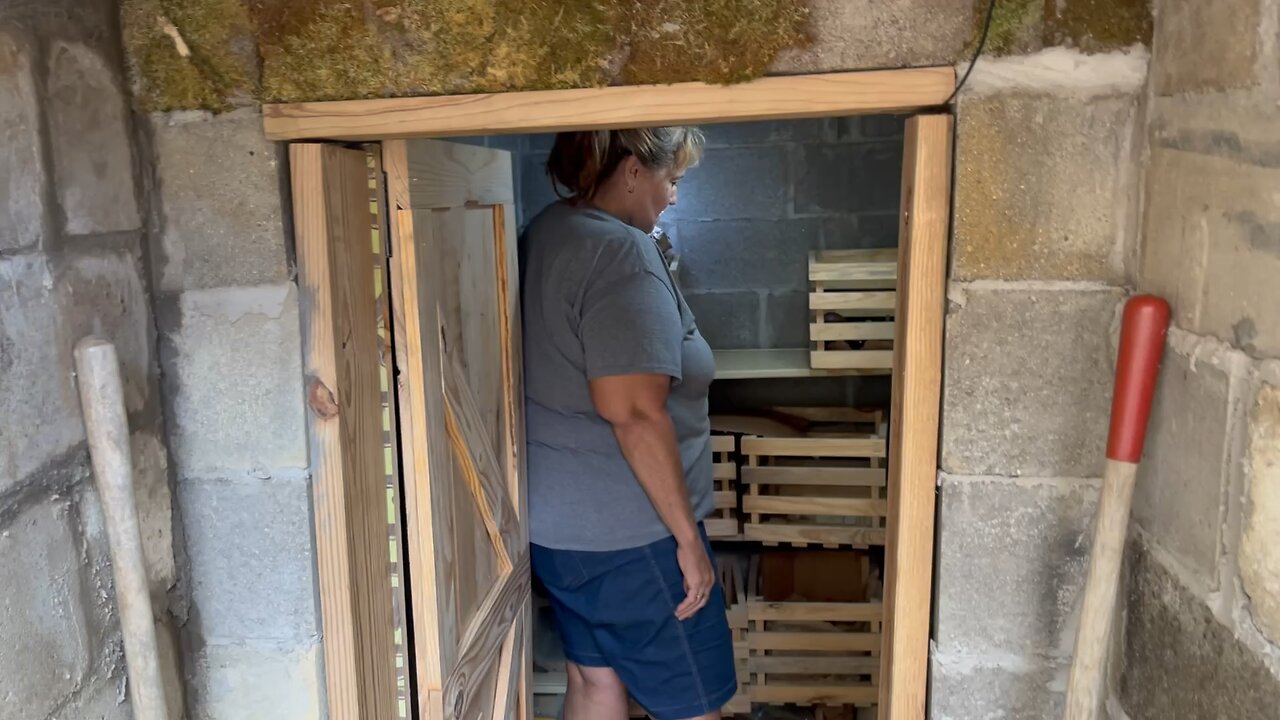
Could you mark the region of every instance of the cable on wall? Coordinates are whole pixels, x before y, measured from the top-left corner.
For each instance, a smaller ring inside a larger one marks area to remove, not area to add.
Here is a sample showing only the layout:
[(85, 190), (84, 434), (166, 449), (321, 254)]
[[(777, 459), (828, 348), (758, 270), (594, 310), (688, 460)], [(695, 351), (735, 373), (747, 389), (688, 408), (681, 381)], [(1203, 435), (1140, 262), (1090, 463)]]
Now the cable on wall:
[(981, 35), (977, 47), (966, 71), (957, 85), (951, 94), (943, 104), (948, 105), (956, 98), (959, 92), (966, 83), (985, 47), (992, 22), (996, 0), (990, 0), (987, 11)]

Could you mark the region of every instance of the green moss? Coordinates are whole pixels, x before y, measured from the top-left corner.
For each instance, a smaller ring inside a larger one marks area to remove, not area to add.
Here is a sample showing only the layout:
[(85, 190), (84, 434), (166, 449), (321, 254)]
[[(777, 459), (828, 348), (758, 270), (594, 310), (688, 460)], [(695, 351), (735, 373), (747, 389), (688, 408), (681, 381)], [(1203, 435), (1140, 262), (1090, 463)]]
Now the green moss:
[(1088, 52), (1104, 52), (1141, 44), (1150, 45), (1153, 29), (1153, 19), (1149, 0), (1059, 0), (1057, 11), (1048, 16), (1046, 31), (1046, 41), (1055, 44), (1069, 44)]
[[(275, 102), (601, 86), (618, 81), (631, 83), (683, 81), (736, 82), (760, 76), (781, 49), (806, 43), (807, 0), (124, 0), (123, 14), (134, 71), (147, 109), (196, 107), (223, 109), (247, 98)], [(189, 59), (178, 54), (173, 40), (160, 29), (156, 16), (172, 22), (192, 49)]]
[[(1054, 0), (996, 0), (984, 54), (995, 56), (1030, 53), (1042, 48), (1041, 38), (1043, 31), (1046, 8)], [(970, 46), (975, 46), (982, 31), (990, 4), (989, 0), (974, 0), (975, 18), (974, 35)]]

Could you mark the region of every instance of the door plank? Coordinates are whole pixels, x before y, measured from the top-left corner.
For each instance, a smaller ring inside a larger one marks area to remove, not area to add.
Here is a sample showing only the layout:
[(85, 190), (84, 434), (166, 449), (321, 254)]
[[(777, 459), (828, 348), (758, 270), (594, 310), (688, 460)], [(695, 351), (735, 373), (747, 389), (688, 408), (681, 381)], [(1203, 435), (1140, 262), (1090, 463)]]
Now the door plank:
[(468, 626), (458, 661), (445, 684), (446, 711), (453, 708), (455, 718), (468, 717), (468, 710), (476, 703), (488, 703), (490, 708), (494, 696), (477, 692), (477, 686), (482, 680), (486, 661), (498, 653), (508, 632), (522, 612), (531, 592), (530, 557), (525, 548), (510, 572), (490, 591), (476, 617)]
[(888, 470), (890, 511), (887, 523), (884, 639), (882, 650), (884, 672), (878, 700), (887, 720), (919, 720), (925, 717), (935, 505), (948, 224), (950, 207), (951, 119), (950, 115), (921, 115), (910, 118), (906, 124), (898, 266), (903, 270), (897, 296), (894, 372), (891, 398)]

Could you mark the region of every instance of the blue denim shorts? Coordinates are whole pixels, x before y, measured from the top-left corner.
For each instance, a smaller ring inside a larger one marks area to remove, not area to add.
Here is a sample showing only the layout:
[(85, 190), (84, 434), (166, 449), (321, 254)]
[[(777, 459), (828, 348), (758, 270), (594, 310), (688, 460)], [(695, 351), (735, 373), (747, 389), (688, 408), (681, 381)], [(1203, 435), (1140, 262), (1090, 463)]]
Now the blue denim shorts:
[[(682, 720), (720, 709), (735, 693), (737, 684), (731, 633), (727, 625), (722, 589), (715, 584), (703, 609), (686, 621), (677, 620), (673, 611), (684, 600), (683, 575), (676, 561), (676, 542), (670, 537), (639, 548), (602, 552), (559, 550), (535, 545), (531, 547), (532, 569), (549, 593), (566, 658), (581, 666), (613, 668), (633, 698), (657, 720)], [(712, 551), (703, 530), (703, 540), (710, 557)]]

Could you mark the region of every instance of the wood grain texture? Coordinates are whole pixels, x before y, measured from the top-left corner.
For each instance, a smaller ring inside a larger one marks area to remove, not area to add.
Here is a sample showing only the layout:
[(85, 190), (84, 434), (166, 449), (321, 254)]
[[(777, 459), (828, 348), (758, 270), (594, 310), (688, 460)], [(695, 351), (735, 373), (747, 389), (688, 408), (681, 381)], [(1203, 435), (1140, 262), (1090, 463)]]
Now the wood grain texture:
[(882, 321), (880, 322), (849, 322), (811, 323), (809, 327), (809, 336), (811, 340), (820, 341), (859, 340), (892, 340), (895, 333), (893, 321)]
[(807, 705), (827, 705), (854, 704), (863, 705), (876, 702), (878, 690), (870, 684), (804, 685), (773, 682), (767, 685), (753, 686), (750, 691), (751, 701), (757, 703), (793, 703)]
[(825, 291), (809, 293), (809, 309), (814, 310), (837, 311), (846, 316), (873, 315), (891, 315), (896, 307), (896, 292), (892, 291)]
[(791, 467), (742, 467), (742, 482), (750, 484), (793, 485), (816, 485), (836, 487), (884, 487), (887, 483), (887, 473), (884, 468)]
[(883, 613), (883, 605), (879, 603), (801, 602), (767, 602), (753, 600), (747, 604), (747, 615), (750, 620), (765, 621), (816, 621), (839, 622), (862, 622), (879, 621)]
[(743, 455), (753, 455), (783, 457), (869, 458), (886, 456), (886, 441), (882, 438), (772, 438), (744, 437), (741, 442), (741, 451)]
[(273, 140), (331, 139), (362, 140), (435, 136), (439, 137), (507, 133), (550, 132), (565, 128), (594, 129), (898, 112), (936, 106), (944, 103), (955, 87), (955, 73), (952, 67), (923, 68), (769, 77), (734, 85), (688, 83), (451, 96), (358, 100), (264, 105), (263, 112), (265, 136)]
[(895, 316), (897, 331), (890, 416), (889, 496), (890, 508), (887, 526), (883, 673), (879, 699), (882, 716), (888, 720), (920, 720), (924, 719), (928, 666), (930, 611), (945, 290), (945, 274), (949, 228), (952, 120), (950, 115), (922, 115), (909, 118), (906, 127), (898, 266), (901, 272)]
[(364, 152), (328, 145), (302, 144), (290, 146), (290, 165), (301, 296), (303, 343), (311, 411), (307, 415), (310, 438), (317, 562), (324, 643), (327, 694), (330, 717), (354, 720), (396, 718), (395, 653), (387, 532), (378, 347), (376, 331), (379, 308), (373, 288), (373, 262), (367, 160)]
[(808, 543), (827, 545), (845, 545), (857, 548), (885, 544), (886, 532), (882, 529), (835, 525), (778, 524), (762, 523), (755, 519), (744, 526), (745, 539), (764, 542), (801, 544)]
[(826, 497), (758, 496), (749, 496), (743, 498), (743, 508), (745, 512), (762, 514), (835, 515), (882, 516), (887, 513), (888, 506), (885, 500)]
[(469, 204), (484, 206), (514, 203), (514, 190), (511, 154), (493, 149), (456, 143), (428, 140), (416, 140), (407, 144), (408, 150), (407, 162), (413, 208), (418, 210), (463, 208)]
[[(478, 691), (485, 679), (485, 670), (500, 653), (505, 640), (518, 619), (522, 618), (531, 593), (531, 580), (529, 554), (526, 547), (515, 561), (512, 569), (490, 590), (474, 620), (468, 624), (461, 643), (458, 660), (444, 684), (445, 718), (458, 719), (472, 717), (476, 707), (484, 709), (487, 713), (476, 717), (497, 718), (493, 713), (494, 694), (488, 694)], [(498, 687), (505, 693), (509, 675)]]
[(825, 655), (805, 657), (771, 656), (755, 656), (748, 659), (748, 668), (751, 673), (772, 674), (849, 675), (869, 674), (878, 671), (880, 662), (879, 658), (868, 656), (836, 656)]
[(748, 632), (747, 639), (749, 648), (754, 651), (813, 651), (836, 652), (866, 652), (879, 647), (881, 639), (879, 634), (871, 633), (836, 632), (792, 632), (766, 631)]

